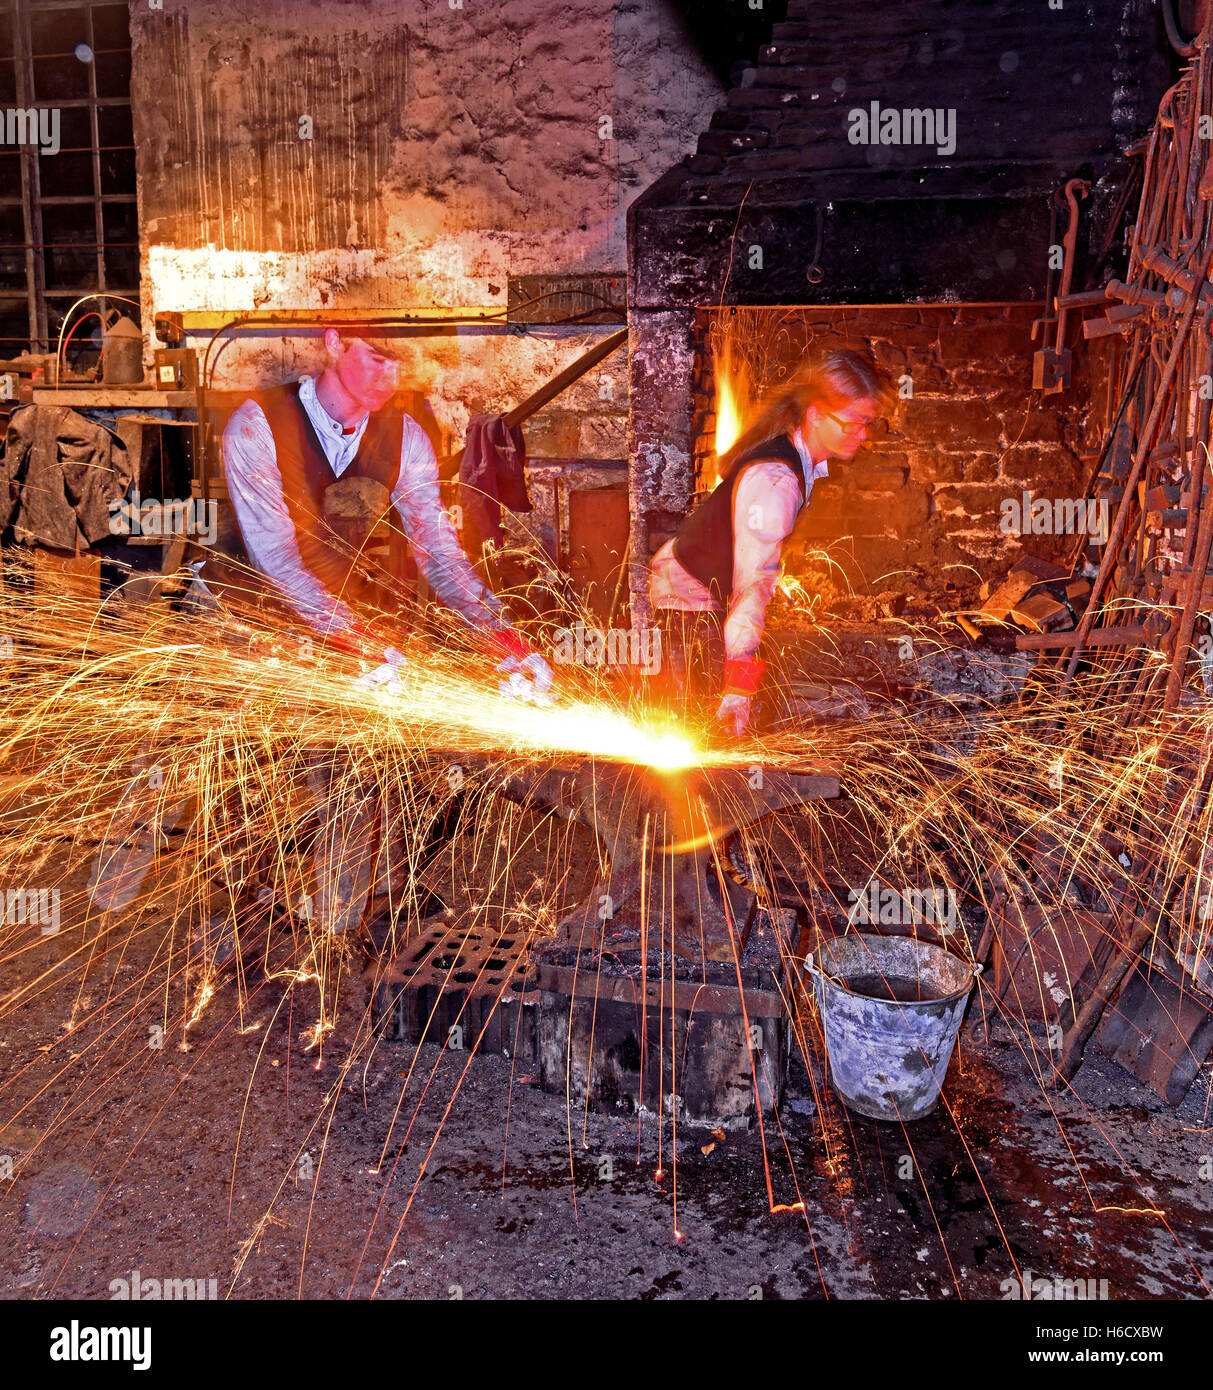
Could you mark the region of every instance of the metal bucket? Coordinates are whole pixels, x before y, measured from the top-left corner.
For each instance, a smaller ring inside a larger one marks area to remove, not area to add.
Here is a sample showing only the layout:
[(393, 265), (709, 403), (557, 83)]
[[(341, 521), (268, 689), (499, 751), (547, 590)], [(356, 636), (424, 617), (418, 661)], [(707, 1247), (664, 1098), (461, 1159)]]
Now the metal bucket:
[(807, 954), (804, 967), (812, 979), (823, 1026), (832, 1085), (849, 1109), (868, 1118), (896, 1122), (922, 1118), (936, 1107), (970, 993), (983, 968), (940, 947), (913, 938), (854, 933), (821, 942), (816, 952)]

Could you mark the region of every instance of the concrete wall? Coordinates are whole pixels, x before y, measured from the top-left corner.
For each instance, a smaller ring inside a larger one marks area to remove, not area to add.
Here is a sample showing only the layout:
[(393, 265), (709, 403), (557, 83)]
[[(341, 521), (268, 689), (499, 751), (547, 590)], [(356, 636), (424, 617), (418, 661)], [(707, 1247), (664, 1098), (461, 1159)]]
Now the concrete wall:
[[(505, 305), (508, 275), (625, 269), (625, 208), (636, 194), (689, 151), (722, 96), (719, 84), (660, 0), (621, 4), (610, 0), (516, 0), (508, 5), (471, 0), (308, 0), (261, 7), (225, 0), (163, 0), (163, 10), (132, 3), (133, 77), (145, 311)], [(582, 328), (518, 337), (475, 333), (411, 343), (415, 384), (426, 391), (439, 422), (458, 442), (469, 411), (506, 409), (602, 336)], [(532, 446), (542, 453), (625, 456), (626, 374), (620, 353), (572, 405), (562, 399), (532, 427)], [(317, 362), (316, 343), (270, 338), (238, 342), (220, 357), (216, 385), (239, 387), (296, 375)]]

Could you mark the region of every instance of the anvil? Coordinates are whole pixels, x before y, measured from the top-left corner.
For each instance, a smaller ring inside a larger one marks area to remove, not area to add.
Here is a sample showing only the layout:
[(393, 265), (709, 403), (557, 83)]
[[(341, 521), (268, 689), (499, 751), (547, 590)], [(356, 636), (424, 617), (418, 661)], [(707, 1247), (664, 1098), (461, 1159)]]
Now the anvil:
[(574, 768), (537, 769), (508, 778), (501, 789), (510, 798), (583, 824), (595, 832), (605, 866), (590, 896), (561, 921), (557, 938), (581, 944), (591, 932), (601, 932), (601, 949), (608, 951), (668, 951), (691, 960), (733, 961), (740, 958), (754, 916), (754, 891), (733, 876), (722, 846), (735, 831), (788, 806), (839, 796), (839, 778), (827, 769), (789, 771), (752, 766), (700, 767), (670, 771), (629, 764), (588, 761)]

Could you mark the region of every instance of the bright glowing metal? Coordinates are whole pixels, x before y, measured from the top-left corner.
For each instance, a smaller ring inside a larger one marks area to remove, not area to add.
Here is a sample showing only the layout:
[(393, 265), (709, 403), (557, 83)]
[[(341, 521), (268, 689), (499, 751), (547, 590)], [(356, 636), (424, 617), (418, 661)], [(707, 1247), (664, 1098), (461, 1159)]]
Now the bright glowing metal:
[(545, 708), (498, 694), (472, 683), (452, 684), (426, 673), (410, 671), (403, 692), (397, 696), (379, 695), (372, 697), (398, 720), (424, 728), (428, 742), (438, 743), (446, 733), (453, 744), (466, 745), (472, 735), (477, 747), (487, 750), (566, 753), (629, 762), (670, 770), (701, 764), (709, 757), (683, 731), (639, 721), (604, 703), (568, 702)]

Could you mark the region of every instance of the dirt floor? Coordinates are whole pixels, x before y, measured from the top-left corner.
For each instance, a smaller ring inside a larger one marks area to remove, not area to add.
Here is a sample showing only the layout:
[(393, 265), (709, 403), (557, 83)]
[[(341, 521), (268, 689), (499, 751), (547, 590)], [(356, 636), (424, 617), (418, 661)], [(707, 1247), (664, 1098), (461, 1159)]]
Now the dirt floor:
[[(4, 1298), (121, 1296), (138, 1278), (144, 1298), (170, 1280), (215, 1298), (319, 1298), (996, 1299), (1011, 1296), (1017, 1279), (1106, 1281), (1108, 1298), (1207, 1298), (1213, 1285), (1213, 1073), (1206, 1064), (1181, 1108), (1173, 1111), (1093, 1047), (1070, 1091), (1048, 1092), (1035, 1079), (1047, 1048), (996, 1017), (987, 1031), (983, 995), (972, 1007), (937, 1111), (905, 1128), (851, 1116), (829, 1088), (810, 1021), (807, 1059), (794, 1050), (785, 1100), (765, 1127), (725, 1131), (643, 1115), (588, 1113), (538, 1089), (531, 1062), (385, 1040), (370, 1031), (371, 986), (354, 956), (341, 981), (318, 1046), (318, 981), (299, 972), (299, 934), (279, 919), (265, 930), (266, 953), (238, 978), (228, 974), (202, 1009), (183, 970), (186, 906), (198, 908), (198, 883), (177, 887), (171, 846), (156, 864), (146, 895), (100, 926), (73, 920), (97, 845), (61, 845), (63, 930), (5, 938), (0, 1013), (0, 1293)], [(534, 887), (546, 864), (564, 863), (569, 894), (594, 881), (593, 844), (507, 808), (484, 816), (433, 869), (433, 881), (458, 911), (488, 898), (535, 928)], [(489, 876), (504, 837), (512, 844), (505, 878)]]
[[(369, 1047), (363, 1026), (370, 988), (356, 969), (347, 975), (322, 1055), (308, 1045), (317, 1010), (314, 984), (251, 973), (241, 1008), (234, 981), (222, 986), (188, 1034), (155, 1031), (166, 1014), (163, 919), (154, 919), (98, 958), (85, 982), (61, 972), (9, 1013), (0, 1046), (0, 1161), (13, 1175), (0, 1183), (0, 1289), (5, 1297), (111, 1298), (125, 1280), (214, 1280), (216, 1297), (782, 1299), (863, 1298), (1000, 1299), (1014, 1277), (1107, 1280), (1108, 1298), (1206, 1298), (1213, 1283), (1213, 1082), (1206, 1066), (1182, 1107), (1172, 1111), (1094, 1049), (1068, 1094), (1042, 1091), (1025, 1060), (1023, 1041), (996, 1022), (987, 1045), (981, 1008), (973, 1009), (937, 1112), (905, 1129), (850, 1116), (822, 1083), (819, 1057), (795, 1060), (779, 1118), (758, 1129), (713, 1136), (706, 1127), (569, 1110), (505, 1058), (380, 1041)], [(55, 937), (8, 961), (10, 989), (65, 958), (70, 944)]]

